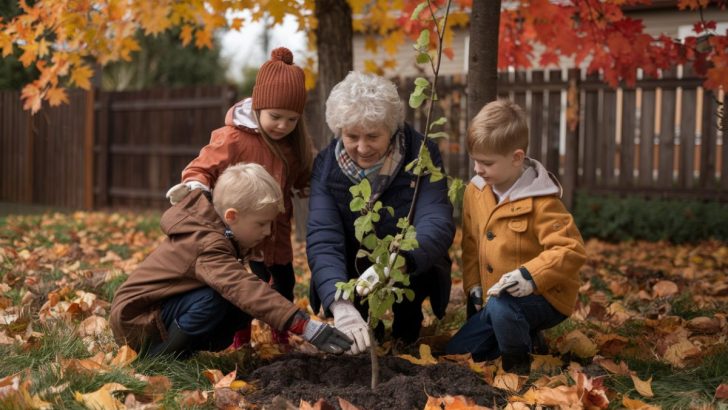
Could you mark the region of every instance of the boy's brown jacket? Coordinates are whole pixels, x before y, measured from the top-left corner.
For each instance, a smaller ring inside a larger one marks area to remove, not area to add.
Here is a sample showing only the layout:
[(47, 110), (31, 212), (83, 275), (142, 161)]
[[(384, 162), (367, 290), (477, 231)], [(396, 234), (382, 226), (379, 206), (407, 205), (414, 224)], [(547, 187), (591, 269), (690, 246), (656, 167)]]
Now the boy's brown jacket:
[(225, 227), (209, 200), (201, 190), (195, 190), (182, 201), (165, 212), (161, 220), (161, 227), (167, 237), (132, 273), (116, 292), (111, 308), (110, 325), (118, 344), (127, 344), (138, 350), (146, 338), (166, 338), (166, 331), (160, 316), (162, 302), (167, 298), (206, 286), (211, 287), (226, 299), (245, 312), (281, 331), (297, 310), (296, 306), (286, 299), (251, 272), (238, 258), (238, 253), (246, 250), (236, 249), (230, 240), (224, 234)]
[[(291, 240), (292, 188), (302, 189), (309, 184), (310, 174), (300, 172), (298, 162), (288, 138), (271, 142), (286, 160), (287, 164), (273, 152), (259, 132), (251, 108), (252, 101), (248, 98), (237, 103), (227, 111), (224, 126), (212, 131), (210, 143), (201, 150), (198, 156), (182, 171), (182, 181), (195, 180), (213, 188), (219, 176), (228, 166), (243, 162), (260, 164), (273, 176), (283, 191), (285, 211), (278, 215), (270, 236), (252, 253), (255, 257), (262, 252), (265, 266), (289, 264), (293, 258)], [(294, 180), (288, 176), (296, 176)]]
[(543, 295), (554, 308), (568, 316), (574, 309), (579, 286), (579, 270), (585, 261), (585, 252), (581, 235), (571, 215), (560, 200), (561, 190), (554, 176), (547, 172), (543, 166), (535, 160), (527, 159), (526, 163), (530, 169), (530, 179), (522, 177), (516, 184), (527, 180), (524, 186), (515, 186), (509, 197), (514, 199), (498, 203), (490, 185), (486, 185), (484, 180), (478, 176), (474, 177), (464, 193), (462, 250), (463, 268), (463, 284), (466, 295), (475, 285), (482, 285), (484, 293), (499, 280), (502, 275), (523, 266), (529, 271), (536, 285), (535, 293)]

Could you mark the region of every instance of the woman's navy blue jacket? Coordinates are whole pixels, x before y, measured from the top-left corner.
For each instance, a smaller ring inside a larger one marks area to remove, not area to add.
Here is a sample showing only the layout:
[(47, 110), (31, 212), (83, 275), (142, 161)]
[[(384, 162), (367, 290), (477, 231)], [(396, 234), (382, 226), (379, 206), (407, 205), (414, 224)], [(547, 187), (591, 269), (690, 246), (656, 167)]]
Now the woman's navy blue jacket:
[[(354, 232), (354, 221), (360, 214), (350, 210), (349, 206), (352, 196), (349, 189), (353, 184), (341, 170), (335, 158), (336, 139), (315, 158), (311, 183), (307, 229), (307, 257), (312, 274), (310, 290), (310, 301), (315, 313), (322, 304), (326, 311), (334, 300), (336, 283), (354, 278), (371, 264), (366, 258), (357, 260), (356, 255), (359, 245)], [(413, 219), (420, 247), (405, 254), (410, 275), (427, 280), (427, 287), (434, 313), (439, 317), (443, 316), (449, 300), (451, 281), (451, 262), (448, 256), (448, 250), (453, 240), (455, 228), (452, 216), (453, 209), (448, 197), (447, 178), (430, 184), (428, 175), (422, 179)], [(405, 161), (399, 172), (379, 198), (383, 205), (394, 207), (394, 217), (382, 210), (380, 221), (374, 225), (379, 238), (398, 233), (397, 220), (407, 216), (414, 193), (415, 175), (405, 170), (405, 165), (416, 158), (424, 137), (405, 123)], [(427, 144), (433, 163), (442, 168), (442, 161), (437, 145), (428, 140)]]

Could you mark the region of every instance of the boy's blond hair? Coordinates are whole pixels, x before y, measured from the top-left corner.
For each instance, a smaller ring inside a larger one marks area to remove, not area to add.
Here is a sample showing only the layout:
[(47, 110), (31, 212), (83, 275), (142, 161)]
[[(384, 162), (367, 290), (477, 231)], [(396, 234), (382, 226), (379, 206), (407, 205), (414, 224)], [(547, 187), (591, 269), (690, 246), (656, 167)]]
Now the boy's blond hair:
[(479, 152), (491, 154), (506, 155), (518, 149), (522, 149), (526, 153), (528, 148), (529, 138), (529, 130), (525, 113), (521, 107), (507, 99), (500, 99), (486, 104), (474, 118), (468, 128), (467, 143), (469, 153)]
[(213, 191), (213, 205), (218, 214), (222, 216), (226, 210), (231, 208), (241, 212), (258, 211), (271, 206), (276, 207), (280, 212), (284, 211), (282, 190), (276, 181), (261, 165), (253, 163), (240, 163), (229, 167), (220, 175)]

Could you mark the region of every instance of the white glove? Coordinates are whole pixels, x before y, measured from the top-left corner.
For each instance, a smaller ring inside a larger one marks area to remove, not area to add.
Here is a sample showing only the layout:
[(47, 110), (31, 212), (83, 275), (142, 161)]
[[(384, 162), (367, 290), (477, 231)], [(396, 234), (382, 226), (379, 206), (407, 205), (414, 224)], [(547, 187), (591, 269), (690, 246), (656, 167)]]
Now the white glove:
[[(372, 265), (361, 274), (356, 284), (356, 293), (363, 297), (368, 295), (380, 281), (379, 277), (373, 265)], [(396, 252), (389, 254), (389, 265), (384, 267), (383, 270), (383, 274), (385, 278), (389, 277), (390, 270), (389, 266), (394, 264), (397, 256)], [(377, 258), (377, 262), (379, 263), (381, 259)]]
[[(369, 294), (373, 289), (379, 282), (379, 276), (375, 270), (374, 265), (372, 265), (361, 274), (356, 283), (356, 293), (363, 297)], [(385, 266), (385, 273), (387, 269)]]
[(506, 291), (515, 297), (524, 297), (533, 293), (534, 289), (534, 285), (532, 281), (525, 278), (520, 270), (516, 269), (503, 275), (499, 281), (492, 287), (488, 291), (488, 295), (495, 296), (500, 296), (504, 290)]
[(330, 306), (330, 309), (334, 316), (334, 323), (335, 327), (349, 337), (353, 341), (349, 353), (354, 354), (358, 354), (365, 351), (371, 346), (367, 324), (363, 319), (361, 315), (351, 302), (344, 300), (334, 301)]
[(197, 189), (202, 189), (209, 192), (210, 188), (198, 181), (194, 180), (192, 180), (185, 182), (181, 183), (174, 186), (167, 191), (166, 196), (170, 201), (172, 205), (176, 204), (186, 197), (192, 190)]

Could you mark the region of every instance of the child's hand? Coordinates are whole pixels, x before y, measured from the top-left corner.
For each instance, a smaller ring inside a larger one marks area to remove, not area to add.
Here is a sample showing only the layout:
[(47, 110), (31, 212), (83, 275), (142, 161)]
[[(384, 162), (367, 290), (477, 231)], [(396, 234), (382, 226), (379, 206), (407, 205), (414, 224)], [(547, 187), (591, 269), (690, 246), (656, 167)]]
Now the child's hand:
[(305, 313), (299, 311), (294, 316), (291, 324), (287, 330), (295, 334), (300, 334), (304, 339), (312, 344), (318, 349), (327, 353), (341, 354), (350, 349), (353, 341), (343, 333), (337, 329), (323, 322), (312, 319)]
[(469, 292), (467, 304), (467, 317), (469, 318), (481, 310), (483, 305), (483, 291), (481, 286), (474, 286)]
[(524, 297), (533, 293), (534, 289), (534, 284), (532, 280), (526, 279), (519, 268), (504, 275), (498, 283), (502, 282), (511, 285), (503, 288), (515, 297)]
[(513, 281), (504, 281), (505, 274), (498, 282), (488, 289), (487, 294), (488, 296), (492, 296), (499, 297), (508, 289), (517, 285), (517, 283)]
[(302, 336), (304, 339), (312, 344), (318, 349), (327, 353), (341, 354), (350, 349), (352, 344), (352, 340), (339, 330), (325, 323), (310, 318), (304, 329)]

